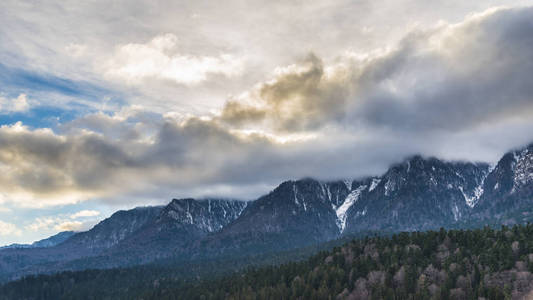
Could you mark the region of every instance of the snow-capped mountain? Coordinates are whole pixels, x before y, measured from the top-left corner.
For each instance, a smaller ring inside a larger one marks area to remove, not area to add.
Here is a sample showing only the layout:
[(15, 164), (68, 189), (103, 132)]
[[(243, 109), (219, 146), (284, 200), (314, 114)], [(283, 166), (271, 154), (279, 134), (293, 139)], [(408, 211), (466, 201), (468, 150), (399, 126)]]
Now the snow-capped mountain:
[(118, 212), (86, 232), (75, 234), (57, 246), (35, 249), (3, 249), (0, 253), (0, 274), (13, 277), (31, 273), (56, 271), (64, 269), (101, 268), (132, 265), (172, 257), (184, 260), (211, 258), (221, 255), (241, 255), (286, 250), (315, 244), (354, 234), (435, 229), (446, 227), (458, 228), (503, 223), (509, 224), (533, 220), (533, 144), (522, 149), (509, 152), (493, 167), (483, 163), (451, 162), (415, 156), (393, 166), (382, 175), (363, 179), (325, 182), (308, 178), (295, 181), (286, 181), (269, 193), (249, 202), (218, 199), (174, 199), (165, 207), (142, 208)]
[(131, 265), (146, 262), (173, 255), (176, 249), (180, 249), (212, 232), (219, 230), (240, 215), (247, 203), (242, 201), (226, 200), (213, 200), (175, 199), (166, 206), (142, 207), (124, 211), (119, 211), (96, 225), (89, 231), (77, 233), (58, 245), (46, 248), (34, 249), (5, 249), (0, 252), (0, 278), (13, 278), (27, 274), (45, 272), (52, 272), (67, 269), (102, 268)]
[(263, 248), (263, 250), (280, 250), (333, 239), (338, 236), (337, 216), (334, 208), (340, 206), (344, 201), (349, 193), (351, 186), (342, 181), (324, 183), (311, 179), (305, 179), (297, 181), (288, 181), (283, 183), (267, 195), (263, 196), (249, 204), (243, 212), (241, 216), (224, 228), (218, 233), (207, 238), (207, 248), (212, 249), (216, 252), (232, 251), (237, 250), (244, 253), (253, 253)]
[(475, 209), (476, 214), (481, 215), (501, 215), (511, 210), (530, 206), (533, 202), (533, 143), (527, 147), (509, 152), (503, 156), (486, 179), (483, 186), (483, 192), (480, 197), (479, 205)]
[(196, 242), (202, 239), (209, 234), (216, 233), (240, 216), (248, 203), (243, 201), (220, 199), (206, 199), (198, 200), (190, 198), (186, 199), (173, 199), (155, 218), (115, 247), (105, 253), (113, 257), (119, 256), (129, 262), (129, 257), (134, 256), (137, 261), (148, 261), (158, 258), (167, 257), (190, 247)]
[(262, 248), (271, 250), (299, 247), (331, 240), (346, 235), (363, 232), (386, 230), (391, 231), (437, 229), (442, 226), (449, 226), (467, 220), (476, 204), (485, 179), (489, 172), (489, 165), (480, 163), (445, 162), (434, 158), (426, 158), (416, 156), (390, 168), (383, 176), (350, 181), (323, 182), (307, 178), (302, 180), (285, 182), (268, 194), (251, 203), (235, 221), (224, 228), (218, 233), (207, 238), (209, 247), (219, 252), (225, 249), (249, 252)]
[(468, 218), (471, 210), (477, 203), (479, 191), (489, 170), (489, 166), (485, 164), (446, 162), (433, 158), (424, 158), (420, 156), (415, 156), (389, 169), (383, 176), (364, 180), (356, 184), (360, 187), (356, 192), (357, 201), (349, 200), (353, 203), (347, 211), (345, 232), (357, 232), (369, 230), (422, 230), (436, 228), (449, 225)]

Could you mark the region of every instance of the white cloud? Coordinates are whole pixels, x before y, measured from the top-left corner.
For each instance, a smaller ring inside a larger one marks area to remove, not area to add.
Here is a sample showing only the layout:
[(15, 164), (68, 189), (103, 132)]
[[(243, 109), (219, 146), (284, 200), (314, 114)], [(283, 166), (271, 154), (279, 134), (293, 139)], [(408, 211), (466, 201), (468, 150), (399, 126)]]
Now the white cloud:
[(0, 222), (0, 236), (15, 235), (21, 235), (21, 230), (15, 225), (14, 224), (1, 221)]
[(49, 217), (39, 217), (34, 220), (34, 222), (26, 226), (27, 231), (28, 230), (35, 231), (35, 232), (45, 230), (49, 230), (57, 223), (57, 219), (56, 219)]
[(71, 215), (70, 218), (73, 219), (89, 217), (94, 217), (100, 215), (100, 213), (99, 211), (91, 210), (83, 210), (81, 211), (80, 211)]
[(0, 113), (3, 112), (9, 112), (7, 113), (14, 112), (23, 112), (27, 111), (30, 107), (26, 94), (20, 94), (18, 97), (10, 99), (3, 97), (0, 96)]
[(31, 231), (35, 232), (64, 231), (78, 231), (88, 229), (88, 226), (93, 225), (94, 221), (87, 222), (83, 222), (75, 220), (72, 220), (63, 216), (53, 216), (51, 217), (40, 217), (36, 218), (31, 224), (25, 226), (25, 229)]
[(68, 45), (65, 48), (66, 53), (71, 56), (77, 58), (82, 56), (86, 53), (87, 49), (87, 47), (88, 46), (79, 44), (72, 43)]
[(113, 78), (117, 78), (132, 83), (138, 83), (144, 79), (160, 79), (172, 81), (183, 84), (195, 84), (207, 80), (208, 76), (218, 74), (231, 77), (240, 74), (242, 71), (244, 62), (242, 58), (236, 58), (229, 54), (223, 54), (216, 56), (200, 56), (178, 53), (174, 50), (177, 46), (178, 40), (176, 36), (172, 34), (164, 34), (154, 38), (149, 42), (145, 44), (130, 43), (125, 45), (118, 46), (116, 51), (105, 67), (105, 74)]
[[(212, 2), (207, 5), (196, 1), (162, 1), (157, 4), (144, 0), (117, 0), (113, 6), (101, 0), (87, 2), (71, 1), (58, 6), (55, 0), (40, 0), (38, 10), (32, 10), (14, 0), (0, 1), (0, 25), (10, 29), (0, 32), (0, 60), (4, 64), (39, 74), (48, 73), (69, 80), (81, 80), (109, 90), (128, 105), (142, 104), (149, 110), (158, 112), (177, 111), (184, 113), (204, 114), (214, 109), (219, 109), (227, 95), (235, 95), (248, 88), (254, 83), (265, 79), (265, 75), (276, 67), (286, 65), (311, 51), (328, 62), (347, 50), (367, 53), (377, 48), (395, 45), (414, 23), (423, 28), (433, 24), (437, 21), (457, 22), (470, 13), (499, 5), (519, 5), (530, 4), (527, 0), (508, 1), (504, 0), (463, 1), (453, 0), (431, 3), (424, 0), (363, 0), (359, 1), (341, 0), (335, 2), (320, 0), (309, 2), (298, 1), (266, 2), (261, 0)], [(75, 104), (99, 108), (118, 109), (95, 99), (93, 91), (87, 91), (87, 95), (75, 95), (45, 94), (46, 103), (61, 108)], [(129, 55), (127, 45), (132, 45), (133, 57), (139, 58), (139, 64), (128, 57), (117, 57), (125, 46), (124, 53)], [(23, 88), (31, 99), (38, 98), (33, 90), (41, 86)], [(103, 74), (108, 74), (107, 80), (102, 80)], [(185, 68), (192, 71), (181, 74)], [(156, 36), (161, 38), (151, 43)], [(241, 69), (236, 75), (232, 71)]]
[(54, 229), (60, 231), (79, 231), (84, 228), (83, 223), (79, 221), (64, 221), (54, 226)]

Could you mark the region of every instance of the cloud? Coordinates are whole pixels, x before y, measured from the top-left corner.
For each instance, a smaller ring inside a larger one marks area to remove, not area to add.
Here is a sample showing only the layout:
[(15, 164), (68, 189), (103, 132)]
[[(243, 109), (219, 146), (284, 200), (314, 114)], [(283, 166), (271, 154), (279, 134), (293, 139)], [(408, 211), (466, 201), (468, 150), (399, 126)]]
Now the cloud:
[(53, 217), (39, 217), (34, 220), (32, 224), (26, 225), (25, 229), (35, 232), (39, 232), (56, 231), (54, 232), (63, 231), (79, 231), (87, 229), (95, 223), (93, 222), (83, 222), (75, 220), (70, 220), (66, 218), (59, 216)]
[[(133, 192), (155, 185), (185, 186), (202, 181), (215, 181), (219, 170), (208, 171), (209, 166), (217, 169), (228, 161), (226, 156), (231, 151), (249, 158), (250, 150), (268, 142), (263, 138), (237, 137), (214, 124), (196, 119), (191, 119), (183, 123), (170, 120), (159, 120), (160, 126), (153, 136), (145, 136), (141, 139), (137, 139), (141, 134), (131, 134), (117, 140), (88, 129), (81, 129), (61, 135), (46, 129), (31, 130), (20, 123), (0, 127), (0, 168), (3, 172), (0, 176), (0, 181), (6, 200), (20, 206), (34, 207), (74, 203), (94, 197), (107, 196), (123, 192), (124, 187)], [(102, 122), (108, 125), (107, 129), (110, 133), (126, 126), (121, 122), (114, 122), (114, 117), (99, 115), (91, 121), (93, 128), (104, 128), (97, 123)], [(133, 132), (137, 128), (144, 128), (137, 121), (130, 125)], [(218, 156), (210, 152), (217, 148), (222, 151)]]
[[(303, 164), (311, 156), (322, 150), (322, 146), (307, 154), (300, 153), (313, 142), (309, 138), (289, 137), (285, 140), (260, 133), (233, 131), (213, 121), (190, 118), (180, 121), (169, 119), (156, 120), (152, 125), (134, 121), (135, 115), (121, 122), (115, 122), (116, 116), (99, 115), (92, 119), (92, 127), (68, 130), (62, 135), (47, 129), (30, 129), (21, 124), (0, 127), (0, 181), (6, 201), (18, 206), (35, 207), (73, 203), (93, 198), (107, 198), (109, 202), (118, 194), (143, 194), (156, 191), (164, 192), (163, 197), (170, 198), (179, 190), (182, 195), (205, 195), (206, 191), (212, 192), (219, 191), (225, 192), (227, 196), (239, 195), (239, 190), (246, 191), (248, 197), (255, 193), (252, 186), (264, 189), (282, 176), (299, 176), (303, 170), (294, 166)], [(113, 134), (104, 135), (93, 130), (103, 127), (97, 123), (107, 124), (106, 132), (121, 131), (125, 125), (134, 131), (138, 128), (152, 127), (157, 129), (152, 135), (130, 134), (115, 139)]]
[(1, 221), (0, 222), (0, 236), (15, 235), (20, 235), (21, 233), (20, 229), (18, 229), (16, 225), (9, 223)]
[[(277, 69), (275, 78), (258, 86), (242, 99), (228, 101), (221, 114), (221, 119), (231, 124), (240, 125), (260, 122), (277, 130), (289, 131), (311, 130), (321, 126), (326, 122), (344, 117), (345, 107), (351, 86), (346, 75), (340, 72), (332, 73), (326, 73), (322, 60), (314, 55), (310, 55), (303, 63)], [(253, 104), (248, 104), (241, 100), (248, 100)]]
[(530, 118), (533, 112), (532, 87), (527, 78), (533, 71), (533, 56), (529, 50), (533, 43), (531, 36), (533, 29), (533, 8), (493, 9), (471, 16), (462, 23), (442, 26), (433, 30), (425, 31), (415, 31), (405, 37), (397, 48), (389, 54), (379, 58), (364, 69), (359, 81), (365, 84), (360, 97), (362, 103), (350, 113), (349, 121), (362, 120), (370, 126), (383, 126), (412, 132), (421, 131), (461, 131), (490, 122), (494, 123), (514, 118)]
[[(131, 202), (133, 198), (145, 199), (193, 196), (236, 196), (252, 199), (283, 180), (309, 176), (325, 179), (358, 177), (379, 174), (392, 163), (416, 152), (450, 159), (496, 160), (506, 149), (533, 141), (531, 130), (533, 109), (531, 85), (528, 80), (533, 71), (531, 47), (533, 43), (533, 8), (505, 9), (500, 8), (473, 15), (457, 24), (442, 23), (431, 29), (414, 29), (394, 47), (368, 53), (347, 52), (332, 60), (313, 54), (296, 63), (276, 69), (271, 79), (262, 81), (240, 95), (231, 97), (218, 112), (198, 114), (170, 111), (162, 116), (140, 106), (130, 106), (114, 113), (102, 112), (85, 115), (54, 129), (30, 129), (21, 123), (0, 127), (0, 186), (9, 204), (36, 207), (65, 204), (95, 199), (106, 203)], [(169, 53), (177, 43), (171, 35), (136, 45), (131, 49), (142, 49), (170, 59), (181, 54)]]
[(441, 24), (431, 29), (416, 29), (403, 38), (396, 47), (364, 55), (350, 52), (328, 65), (313, 54), (302, 63), (280, 69), (272, 80), (257, 85), (255, 89), (235, 100), (228, 101), (220, 115), (221, 120), (236, 126), (252, 126), (256, 124), (277, 131), (310, 131), (333, 125), (352, 127), (388, 128), (412, 133), (439, 130), (459, 131), (488, 122), (496, 122), (511, 117), (529, 118), (533, 112), (533, 88), (528, 79), (533, 72), (533, 56), (530, 50), (533, 45), (533, 8), (502, 9), (498, 8), (476, 14), (457, 24)]
[[(0, 3), (0, 58), (5, 68), (0, 67), (0, 81), (5, 92), (14, 95), (26, 92), (28, 97), (61, 107), (84, 105), (115, 111), (121, 107), (112, 107), (104, 98), (110, 95), (117, 105), (144, 105), (147, 110), (159, 112), (176, 111), (183, 113), (205, 114), (220, 107), (227, 95), (237, 95), (254, 83), (265, 79), (265, 74), (278, 66), (286, 66), (308, 52), (313, 52), (326, 63), (349, 49), (365, 53), (379, 47), (393, 46), (404, 34), (415, 26), (426, 27), (439, 20), (456, 22), (471, 12), (499, 5), (511, 5), (507, 0), (460, 1), (454, 0), (429, 4), (423, 0), (384, 1), (366, 0), (356, 1), (342, 0), (334, 2), (319, 0), (305, 4), (301, 1), (272, 2), (232, 0), (208, 4), (183, 1), (164, 1), (158, 4), (143, 0), (116, 0), (112, 6), (101, 0), (88, 3), (70, 2), (58, 6), (55, 0), (40, 1), (38, 10), (32, 10), (16, 1), (7, 0)], [(512, 5), (528, 5), (528, 0), (516, 0)], [(133, 55), (138, 61), (129, 58), (130, 49)], [(239, 70), (236, 74), (229, 70)], [(118, 57), (120, 53), (128, 56)]]
[[(127, 167), (129, 163), (127, 154), (110, 142), (106, 142), (98, 135), (89, 133), (78, 136), (62, 136), (55, 134), (49, 129), (41, 129), (31, 130), (19, 123), (9, 126), (0, 126), (0, 168), (3, 172), (0, 176), (0, 183), (4, 192), (11, 201), (21, 205), (32, 203), (36, 205), (47, 203), (57, 204), (74, 203), (88, 198), (96, 192), (94, 188), (108, 180), (109, 172), (116, 166)], [(37, 195), (47, 199), (33, 203), (31, 199), (35, 199)]]
[(85, 54), (87, 50), (87, 47), (88, 46), (79, 44), (71, 43), (65, 47), (66, 52), (71, 56), (76, 57), (81, 57)]
[(52, 218), (36, 218), (34, 222), (26, 226), (26, 229), (29, 230), (35, 231), (48, 230), (51, 228), (53, 228), (53, 224), (57, 221)]
[(64, 221), (54, 226), (54, 229), (60, 231), (80, 231), (84, 227), (82, 222), (78, 221)]
[(100, 215), (100, 212), (95, 210), (84, 210), (80, 211), (71, 215), (70, 218), (73, 219), (89, 217), (94, 217)]
[(30, 106), (28, 102), (26, 94), (21, 94), (17, 97), (12, 99), (8, 99), (0, 96), (0, 113), (22, 112), (23, 112), (27, 111), (30, 107)]
[(112, 78), (116, 78), (121, 80), (125, 80), (131, 83), (137, 83), (144, 79), (160, 79), (172, 81), (181, 84), (192, 85), (207, 80), (210, 75), (222, 75), (230, 77), (240, 74), (244, 63), (242, 59), (236, 58), (229, 54), (223, 54), (216, 56), (199, 56), (176, 53), (175, 49), (178, 43), (178, 38), (173, 34), (165, 34), (154, 37), (149, 43), (141, 44), (131, 43), (119, 46), (113, 56), (107, 63), (105, 67), (105, 74)]

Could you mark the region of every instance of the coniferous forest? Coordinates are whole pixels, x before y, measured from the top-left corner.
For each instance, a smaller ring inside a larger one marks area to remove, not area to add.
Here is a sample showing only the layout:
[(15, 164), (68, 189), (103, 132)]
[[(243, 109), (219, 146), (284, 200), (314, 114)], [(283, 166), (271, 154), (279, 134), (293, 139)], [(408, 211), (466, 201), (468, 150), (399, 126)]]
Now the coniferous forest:
[[(8, 283), (0, 288), (0, 299), (236, 299), (521, 299), (533, 288), (533, 224), (495, 229), (488, 227), (481, 229), (401, 233), (387, 237), (379, 236), (356, 239), (327, 251), (322, 251), (305, 260), (246, 269), (229, 274), (190, 278), (181, 275), (187, 272), (187, 268), (177, 268), (136, 267), (127, 269), (91, 270), (25, 277), (17, 281)], [(225, 268), (224, 263), (211, 263), (209, 267), (217, 275), (216, 268)]]

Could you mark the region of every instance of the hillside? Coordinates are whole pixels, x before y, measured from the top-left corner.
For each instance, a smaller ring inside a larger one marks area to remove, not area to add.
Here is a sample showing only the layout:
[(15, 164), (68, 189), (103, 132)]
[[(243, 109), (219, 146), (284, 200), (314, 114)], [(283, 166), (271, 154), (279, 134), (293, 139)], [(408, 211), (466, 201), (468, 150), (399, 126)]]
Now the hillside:
[(286, 264), (281, 266), (257, 269), (219, 280), (202, 282), (184, 287), (172, 287), (171, 282), (161, 283), (158, 287), (146, 292), (139, 298), (204, 299), (479, 299), (517, 299), (533, 294), (533, 224), (525, 226), (503, 227), (498, 231), (488, 228), (465, 231), (461, 230), (402, 233), (389, 238), (378, 237), (356, 240), (328, 252), (323, 252), (304, 262)]
[[(67, 272), (51, 276), (30, 277), (7, 284), (0, 288), (0, 299), (63, 299), (107, 298), (112, 299), (124, 298), (147, 299), (484, 299), (519, 299), (531, 293), (533, 289), (533, 224), (523, 226), (503, 227), (497, 231), (488, 227), (475, 230), (446, 230), (397, 234), (390, 237), (377, 237), (357, 239), (328, 251), (323, 251), (304, 261), (251, 269), (235, 273), (231, 276), (206, 278), (199, 280), (185, 280), (178, 275), (183, 269), (176, 268), (174, 273), (168, 270), (164, 275), (153, 268), (139, 267), (127, 270), (116, 269), (95, 271)], [(105, 289), (94, 287), (109, 281)]]

